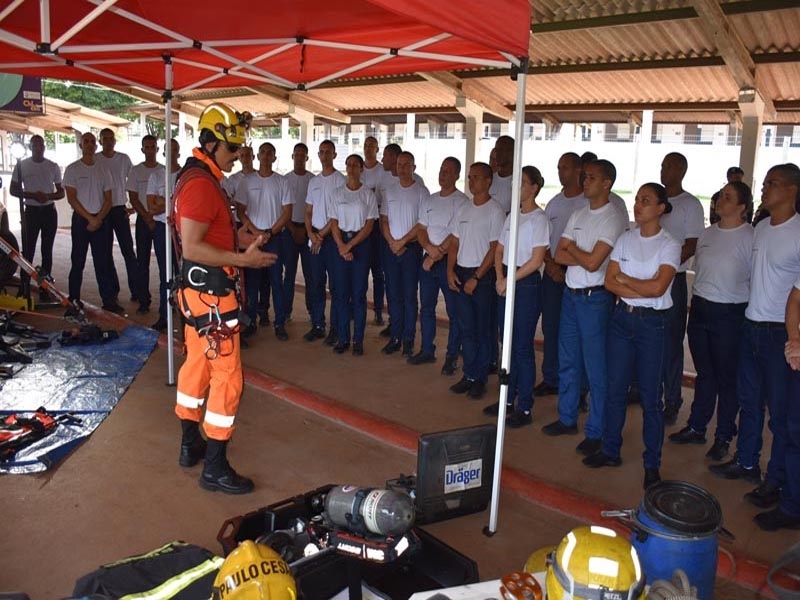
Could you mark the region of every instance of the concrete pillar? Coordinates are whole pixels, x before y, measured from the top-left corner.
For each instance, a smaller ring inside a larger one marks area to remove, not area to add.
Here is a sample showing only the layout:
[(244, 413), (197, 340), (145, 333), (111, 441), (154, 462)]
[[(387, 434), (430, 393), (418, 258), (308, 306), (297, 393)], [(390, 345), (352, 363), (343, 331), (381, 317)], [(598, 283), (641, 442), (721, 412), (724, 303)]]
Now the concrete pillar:
[(745, 182), (754, 188), (755, 166), (761, 139), (762, 128), (765, 105), (762, 97), (754, 90), (740, 90), (739, 97), (739, 106), (742, 116), (742, 138), (739, 165), (745, 172)]
[(654, 110), (644, 110), (642, 114), (642, 123), (640, 127), (640, 143), (644, 145), (651, 144), (653, 128), (653, 124)]
[(414, 153), (416, 146), (415, 140), (416, 134), (416, 114), (412, 112), (413, 113), (407, 113), (406, 118), (405, 134), (402, 146), (404, 150)]
[(288, 105), (288, 114), (300, 123), (300, 141), (306, 144), (309, 148), (309, 154), (313, 157), (316, 153), (312, 148), (314, 120), (314, 113), (310, 111), (300, 108), (292, 104)]
[(294, 140), (290, 139), (289, 132), (289, 117), (285, 117), (281, 119), (281, 138), (279, 144), (279, 156), (277, 168), (282, 172), (287, 172), (292, 169), (293, 166), (291, 160), (292, 149), (294, 145)]
[(466, 173), (470, 164), (476, 163), (476, 159), (483, 128), (483, 109), (476, 103), (462, 96), (456, 97), (456, 108), (465, 117), (466, 125), (466, 150), (462, 170)]

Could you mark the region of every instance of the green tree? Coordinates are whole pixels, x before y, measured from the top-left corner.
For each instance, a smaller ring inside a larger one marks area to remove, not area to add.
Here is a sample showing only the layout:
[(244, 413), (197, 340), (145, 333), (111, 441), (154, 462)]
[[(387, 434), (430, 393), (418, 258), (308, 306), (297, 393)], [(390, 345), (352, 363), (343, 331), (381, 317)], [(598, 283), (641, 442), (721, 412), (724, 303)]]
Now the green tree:
[(138, 120), (138, 114), (125, 109), (140, 102), (126, 95), (92, 84), (73, 84), (68, 82), (44, 79), (42, 83), (42, 90), (44, 95), (72, 102), (93, 109), (116, 114), (132, 122)]

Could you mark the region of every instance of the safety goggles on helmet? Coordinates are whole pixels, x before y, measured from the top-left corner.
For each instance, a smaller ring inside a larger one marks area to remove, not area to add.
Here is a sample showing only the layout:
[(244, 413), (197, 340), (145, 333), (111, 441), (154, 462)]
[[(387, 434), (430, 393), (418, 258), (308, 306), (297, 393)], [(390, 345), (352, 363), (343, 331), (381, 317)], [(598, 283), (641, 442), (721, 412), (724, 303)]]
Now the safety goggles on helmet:
[(247, 142), (252, 116), (249, 112), (240, 113), (223, 103), (212, 103), (206, 107), (200, 117), (198, 127), (201, 133), (201, 143), (204, 137), (213, 142), (213, 138), (231, 145), (240, 146)]

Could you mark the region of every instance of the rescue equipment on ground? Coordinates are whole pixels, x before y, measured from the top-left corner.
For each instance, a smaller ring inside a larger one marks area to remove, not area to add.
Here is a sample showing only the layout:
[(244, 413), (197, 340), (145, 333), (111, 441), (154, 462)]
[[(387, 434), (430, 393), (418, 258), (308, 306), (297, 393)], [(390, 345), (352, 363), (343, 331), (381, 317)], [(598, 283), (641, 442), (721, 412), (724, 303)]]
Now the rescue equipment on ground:
[(501, 577), (501, 584), (500, 591), (504, 600), (542, 600), (542, 588), (538, 582), (531, 573), (523, 572), (514, 572)]
[(384, 489), (365, 488), (349, 485), (333, 487), (324, 498), (325, 515), (332, 525), (345, 528), (352, 532), (364, 535), (368, 533), (386, 536), (395, 536), (404, 534), (413, 526), (415, 513), (413, 502), (408, 495)]
[(650, 586), (647, 595), (647, 600), (697, 600), (697, 589), (690, 582), (685, 572), (681, 569), (677, 569), (674, 573), (671, 581), (663, 580), (654, 581)]
[(227, 556), (215, 578), (212, 599), (217, 600), (296, 600), (297, 594), (295, 582), (288, 565), (275, 550), (265, 545), (246, 540)]
[(608, 528), (596, 526), (583, 526), (572, 530), (563, 538), (553, 553), (549, 556), (545, 581), (547, 600), (644, 600), (645, 578), (637, 552), (628, 540)]
[(67, 346), (97, 344), (104, 343), (119, 338), (119, 333), (114, 329), (103, 330), (97, 325), (85, 324), (76, 329), (64, 330), (58, 340), (61, 346)]
[(83, 423), (81, 419), (69, 413), (56, 416), (51, 415), (44, 407), (39, 407), (31, 417), (22, 417), (16, 414), (8, 415), (0, 421), (0, 461), (8, 461), (14, 458), (18, 451), (53, 433), (60, 423), (73, 423), (78, 424)]
[(718, 561), (718, 533), (732, 540), (733, 535), (723, 527), (721, 506), (713, 495), (699, 486), (683, 481), (661, 481), (648, 488), (638, 508), (633, 510), (605, 511), (601, 514), (605, 517), (615, 517), (632, 530), (631, 542), (638, 552), (645, 574), (649, 580), (670, 579), (676, 569), (682, 569), (697, 589), (697, 597), (701, 600), (712, 600)]

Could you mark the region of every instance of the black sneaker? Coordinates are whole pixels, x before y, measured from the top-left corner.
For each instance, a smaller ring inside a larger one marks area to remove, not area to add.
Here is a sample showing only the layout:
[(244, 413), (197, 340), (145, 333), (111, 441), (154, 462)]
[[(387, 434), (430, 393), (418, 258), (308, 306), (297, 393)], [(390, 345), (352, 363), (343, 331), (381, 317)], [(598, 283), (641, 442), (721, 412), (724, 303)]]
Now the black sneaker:
[(311, 342), (316, 340), (325, 338), (325, 329), (321, 327), (311, 327), (313, 328), (303, 335), (303, 339), (306, 341)]
[(333, 348), (333, 352), (337, 354), (343, 354), (348, 351), (350, 347), (350, 343), (348, 342), (338, 342)]
[(643, 487), (646, 491), (652, 485), (661, 481), (661, 477), (658, 469), (652, 468), (645, 468), (644, 472)]
[(216, 475), (209, 473), (204, 470), (199, 480), (200, 487), (210, 491), (221, 491), (225, 493), (237, 495), (251, 493), (254, 488), (254, 484), (252, 480), (236, 473), (234, 469), (228, 465), (221, 473)]
[(518, 410), (506, 417), (506, 426), (513, 429), (520, 428), (524, 426), (531, 425), (533, 421), (532, 413)]
[(474, 381), (470, 379), (465, 376), (455, 384), (451, 385), (449, 389), (452, 393), (459, 394), (464, 394), (468, 392), (471, 388)]
[(613, 457), (606, 455), (601, 451), (584, 458), (582, 462), (586, 466), (590, 468), (599, 468), (608, 466), (611, 467), (616, 467), (620, 466), (622, 462), (620, 457)]
[(764, 481), (761, 485), (744, 495), (744, 499), (755, 506), (764, 509), (771, 508), (779, 503), (781, 490), (780, 487), (769, 481)]
[[(665, 404), (663, 411), (663, 420), (665, 426), (671, 426), (675, 424), (677, 420), (679, 410), (680, 406), (669, 404)], [(706, 442), (704, 438), (703, 443)]]
[(577, 424), (567, 425), (558, 420), (542, 427), (542, 432), (549, 436), (572, 435), (576, 435), (578, 432)]
[(436, 361), (436, 357), (433, 353), (420, 351), (420, 352), (412, 356), (407, 359), (407, 363), (411, 365), (419, 365), (428, 363), (432, 363)]
[(269, 326), (270, 324), (270, 319), (267, 313), (262, 313), (259, 317), (259, 325), (262, 326)]
[(414, 347), (413, 341), (403, 341), (402, 346), (402, 356), (408, 359), (413, 355), (413, 345)]
[(283, 341), (288, 341), (289, 337), (285, 327), (281, 326), (275, 326), (275, 335), (278, 340)]
[(476, 380), (472, 382), (470, 388), (467, 392), (468, 397), (472, 399), (481, 399), (485, 395), (486, 391), (486, 387), (485, 383)]
[(706, 444), (706, 439), (705, 434), (695, 430), (688, 425), (679, 431), (668, 436), (670, 441), (679, 444)]
[(795, 517), (787, 514), (779, 508), (757, 514), (753, 519), (760, 529), (767, 531), (776, 531), (780, 529), (800, 529), (800, 517)]
[(488, 374), (497, 374), (498, 372), (498, 363), (496, 362), (490, 362), (488, 368)]
[(331, 347), (335, 346), (338, 342), (338, 335), (335, 330), (331, 329), (328, 334), (323, 343), (326, 346)]
[(393, 354), (398, 351), (401, 350), (402, 346), (400, 340), (395, 338), (390, 340), (382, 349), (381, 352), (384, 354), (389, 355)]
[(120, 305), (116, 302), (110, 302), (102, 305), (102, 309), (109, 312), (122, 316), (127, 316), (126, 310)]
[(244, 339), (251, 337), (257, 332), (257, 327), (253, 322), (247, 326), (241, 331), (241, 337)]
[(729, 448), (729, 442), (719, 439), (715, 439), (714, 443), (711, 447), (706, 454), (706, 457), (712, 460), (720, 461), (728, 454)]
[(147, 303), (140, 303), (139, 307), (136, 309), (137, 314), (146, 314), (150, 312), (150, 307), (151, 303), (149, 302), (145, 302)]
[(376, 311), (375, 316), (373, 323), (378, 326), (382, 326), (385, 325), (384, 319), (382, 314), (381, 312), (377, 312)]
[(363, 356), (364, 352), (363, 342), (354, 342), (352, 348), (352, 354), (355, 356)]
[(441, 374), (447, 376), (455, 374), (457, 367), (457, 357), (453, 356), (446, 356), (444, 363), (441, 370)]
[(586, 437), (585, 439), (576, 446), (576, 452), (577, 452), (585, 456), (590, 456), (600, 451), (602, 447), (602, 440), (593, 438)]
[(534, 392), (535, 396), (539, 397), (543, 396), (556, 395), (558, 394), (558, 387), (550, 385), (543, 381), (539, 384), (534, 387)]
[[(483, 414), (487, 416), (497, 416), (499, 413), (499, 402), (496, 402), (483, 408)], [(506, 404), (506, 415), (510, 415), (513, 411), (514, 407), (513, 404)]]
[(708, 468), (712, 473), (720, 477), (733, 480), (737, 479), (741, 479), (757, 485), (761, 485), (761, 471), (759, 466), (755, 466), (750, 468), (746, 468), (739, 464), (737, 458), (728, 462), (716, 465), (712, 465)]
[(83, 309), (83, 305), (82, 301), (78, 300), (73, 300), (71, 305), (66, 309), (64, 317), (67, 319), (74, 319), (79, 318)]
[(390, 337), (391, 335), (391, 329), (390, 325), (388, 325), (378, 333), (382, 337)]

